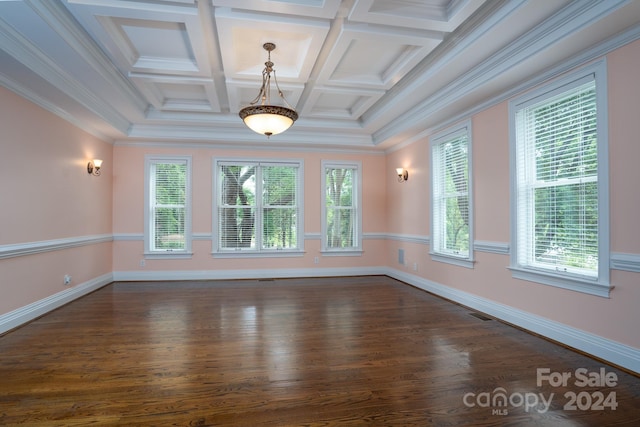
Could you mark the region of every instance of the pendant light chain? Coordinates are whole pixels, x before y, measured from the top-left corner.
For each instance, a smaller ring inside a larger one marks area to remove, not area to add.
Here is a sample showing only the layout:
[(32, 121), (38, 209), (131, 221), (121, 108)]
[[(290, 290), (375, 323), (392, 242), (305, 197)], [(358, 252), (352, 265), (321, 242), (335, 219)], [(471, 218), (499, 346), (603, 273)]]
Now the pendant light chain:
[[(271, 60), (271, 52), (276, 47), (274, 43), (264, 43), (263, 47), (268, 53), (268, 59), (262, 72), (262, 83), (258, 95), (250, 103), (250, 105), (240, 110), (239, 116), (249, 128), (268, 137), (285, 131), (297, 120), (298, 115), (288, 102), (279, 86), (274, 68), (274, 64)], [(271, 76), (272, 72), (278, 94), (287, 106), (270, 105), (271, 81)]]

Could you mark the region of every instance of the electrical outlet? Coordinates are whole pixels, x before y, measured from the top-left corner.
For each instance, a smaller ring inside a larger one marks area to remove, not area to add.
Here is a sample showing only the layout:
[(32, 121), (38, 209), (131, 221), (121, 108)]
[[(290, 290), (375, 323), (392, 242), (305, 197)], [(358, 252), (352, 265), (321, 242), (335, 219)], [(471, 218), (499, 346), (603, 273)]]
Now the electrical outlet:
[(140, 260), (140, 264), (139, 262), (140, 267), (145, 267), (145, 260), (144, 259)]
[(69, 285), (71, 283), (72, 279), (72, 277), (68, 274), (64, 276), (64, 285)]
[(314, 257), (314, 264), (318, 264), (319, 262), (319, 257)]

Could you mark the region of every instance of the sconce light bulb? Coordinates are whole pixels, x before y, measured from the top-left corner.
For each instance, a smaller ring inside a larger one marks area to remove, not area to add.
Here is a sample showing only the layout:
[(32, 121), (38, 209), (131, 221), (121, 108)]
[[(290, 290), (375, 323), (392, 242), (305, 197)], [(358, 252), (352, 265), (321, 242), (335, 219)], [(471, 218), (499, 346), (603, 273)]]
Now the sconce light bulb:
[(95, 159), (90, 161), (89, 161), (87, 165), (87, 171), (90, 175), (99, 176), (101, 167), (103, 161), (100, 159)]
[(401, 182), (408, 180), (408, 172), (406, 169), (402, 168), (396, 168), (396, 170), (398, 177), (398, 181)]

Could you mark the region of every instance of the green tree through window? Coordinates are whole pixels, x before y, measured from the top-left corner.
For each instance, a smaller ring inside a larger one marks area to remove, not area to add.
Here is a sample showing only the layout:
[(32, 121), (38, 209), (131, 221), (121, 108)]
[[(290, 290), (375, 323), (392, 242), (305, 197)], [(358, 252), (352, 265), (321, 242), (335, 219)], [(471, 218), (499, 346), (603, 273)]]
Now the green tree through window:
[(218, 199), (218, 223), (219, 235), (218, 246), (220, 250), (270, 250), (297, 249), (299, 245), (298, 231), (299, 227), (299, 164), (241, 163), (219, 161), (218, 166), (219, 194)]
[(433, 208), (432, 243), (432, 254), (441, 255), (467, 260), (471, 259), (470, 194), (470, 151), (468, 126), (463, 127), (437, 136), (432, 141), (432, 204)]
[(222, 206), (220, 210), (220, 243), (222, 248), (251, 248), (255, 238), (254, 226), (255, 220), (255, 166), (223, 165), (220, 168), (222, 181), (221, 192)]
[(598, 261), (598, 190), (597, 121), (595, 81), (584, 84), (516, 112), (516, 130), (520, 151), (519, 195), (521, 219), (531, 218), (530, 228), (524, 239), (529, 250), (523, 251), (521, 259), (526, 263), (561, 271), (572, 271), (590, 275), (597, 275)]
[(322, 230), (323, 236), (322, 250), (340, 252), (361, 251), (361, 230), (360, 226), (361, 220), (360, 203), (360, 172), (361, 166), (359, 162), (323, 161), (323, 183), (324, 189), (322, 210), (323, 216)]
[(511, 179), (511, 212), (510, 269), (514, 278), (535, 282), (608, 298), (610, 292), (609, 203), (608, 197), (609, 183), (608, 139), (607, 76), (606, 60), (599, 60), (529, 91), (509, 102)]
[(354, 210), (352, 194), (353, 178), (354, 169), (343, 169), (329, 168), (326, 172), (326, 184), (327, 228), (326, 243), (328, 248), (341, 248), (352, 247), (354, 243), (354, 225), (353, 216)]
[(189, 194), (189, 161), (187, 157), (180, 158), (148, 157), (147, 162), (147, 172), (148, 208), (146, 222), (146, 227), (148, 234), (145, 238), (147, 250), (151, 252), (182, 252), (190, 250), (190, 240), (188, 235), (190, 231)]

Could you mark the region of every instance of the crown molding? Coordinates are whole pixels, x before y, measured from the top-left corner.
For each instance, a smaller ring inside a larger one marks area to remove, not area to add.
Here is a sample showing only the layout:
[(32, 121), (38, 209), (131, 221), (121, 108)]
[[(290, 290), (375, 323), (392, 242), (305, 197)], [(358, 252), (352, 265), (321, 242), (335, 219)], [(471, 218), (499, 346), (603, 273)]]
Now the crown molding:
[(610, 52), (636, 40), (640, 39), (640, 24), (639, 24), (596, 45), (570, 58), (558, 65), (524, 82), (474, 106), (450, 117), (445, 121), (426, 129), (403, 141), (385, 150), (387, 154), (397, 151), (437, 132), (441, 129), (448, 127), (455, 123), (466, 119), (482, 111), (507, 100), (516, 95), (527, 91), (555, 77), (595, 60), (603, 57)]
[[(87, 89), (71, 76), (64, 71), (35, 46), (2, 20), (0, 20), (0, 44), (6, 52), (37, 75), (96, 115), (119, 131), (125, 134), (131, 124), (110, 105)], [(8, 89), (15, 90), (10, 85)], [(46, 104), (41, 106), (46, 109)], [(20, 91), (16, 89), (16, 94)]]
[(28, 4), (78, 55), (109, 83), (112, 88), (126, 98), (129, 103), (137, 108), (142, 112), (147, 108), (147, 104), (135, 87), (125, 79), (97, 45), (93, 43), (83, 30), (79, 28), (75, 20), (59, 2), (36, 2), (29, 0)]
[(54, 114), (66, 121), (103, 141), (108, 142), (112, 141), (112, 136), (99, 131), (94, 126), (87, 126), (86, 121), (80, 120), (73, 115), (42, 97), (30, 89), (26, 88), (22, 85), (5, 75), (0, 73), (0, 85), (4, 86), (18, 95)]
[[(347, 131), (342, 132), (338, 129), (330, 130), (322, 130), (293, 128), (282, 134), (269, 138), (259, 135), (245, 127), (239, 118), (237, 124), (225, 126), (221, 122), (218, 126), (210, 125), (169, 125), (153, 124), (135, 125), (131, 127), (128, 134), (129, 138), (153, 141), (193, 142), (198, 141), (205, 143), (214, 144), (219, 142), (223, 144), (236, 143), (257, 145), (263, 148), (270, 148), (275, 146), (300, 148), (308, 146), (322, 146), (326, 149), (375, 149), (369, 135)], [(327, 141), (334, 141), (335, 147), (331, 146)]]
[[(445, 108), (468, 95), (530, 57), (542, 51), (558, 41), (580, 30), (625, 4), (627, 0), (613, 0), (605, 2), (595, 0), (572, 2), (548, 19), (509, 44), (471, 70), (440, 89), (419, 103), (406, 114), (404, 120), (388, 124), (373, 135), (374, 144), (379, 144), (405, 131), (419, 123), (425, 117)], [(433, 71), (445, 66), (452, 54), (458, 54), (467, 47), (464, 43), (458, 43), (453, 47), (447, 46), (451, 51), (439, 58), (437, 64), (429, 64), (427, 69), (408, 86), (399, 92), (393, 92), (394, 99), (405, 95), (423, 85), (427, 84)], [(502, 9), (498, 16), (486, 21), (475, 31), (466, 35), (466, 39), (475, 39), (495, 25), (497, 18), (502, 18), (512, 11), (523, 2), (514, 3)], [(376, 119), (382, 112), (378, 111), (376, 116), (366, 117), (367, 121)], [(393, 105), (392, 101), (380, 104)]]
[[(380, 102), (362, 117), (362, 121), (366, 124), (380, 120), (394, 109), (395, 100), (402, 99), (413, 93), (420, 91), (438, 72), (442, 72), (453, 59), (469, 48), (472, 43), (481, 38), (495, 26), (523, 4), (526, 0), (508, 1), (503, 0), (486, 2), (482, 12), (472, 15), (471, 19), (457, 30), (444, 39), (427, 58), (410, 72), (381, 99), (385, 102)], [(375, 139), (381, 142), (381, 138)]]

